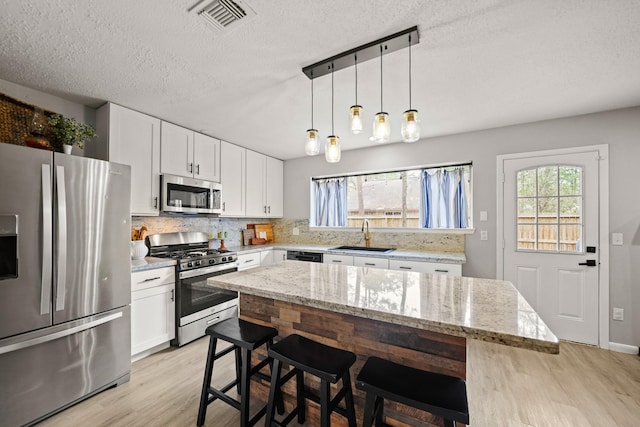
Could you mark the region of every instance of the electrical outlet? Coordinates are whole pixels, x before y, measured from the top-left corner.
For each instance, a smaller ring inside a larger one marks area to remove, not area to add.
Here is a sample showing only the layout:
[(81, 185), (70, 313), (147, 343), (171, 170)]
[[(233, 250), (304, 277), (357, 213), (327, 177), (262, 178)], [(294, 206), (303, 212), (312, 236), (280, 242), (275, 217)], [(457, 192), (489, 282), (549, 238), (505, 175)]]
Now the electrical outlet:
[(613, 311), (613, 317), (612, 315), (613, 320), (622, 321), (624, 320), (624, 309), (622, 308), (615, 308), (614, 306)]
[(488, 220), (488, 216), (487, 211), (480, 211), (480, 221), (486, 221)]
[(293, 227), (292, 232), (293, 235), (295, 236), (299, 235), (299, 228), (297, 227)]
[(484, 230), (481, 230), (480, 235), (480, 240), (484, 241), (488, 240), (488, 231)]

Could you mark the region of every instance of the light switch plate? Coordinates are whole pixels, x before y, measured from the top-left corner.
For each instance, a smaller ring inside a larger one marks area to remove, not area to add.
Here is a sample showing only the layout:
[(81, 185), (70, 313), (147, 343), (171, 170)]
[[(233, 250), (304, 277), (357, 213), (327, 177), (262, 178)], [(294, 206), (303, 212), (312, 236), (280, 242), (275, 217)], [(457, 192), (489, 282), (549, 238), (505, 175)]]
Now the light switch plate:
[(613, 314), (612, 316), (613, 320), (623, 321), (624, 319), (624, 309), (622, 308), (613, 308)]
[(480, 211), (480, 221), (487, 221), (488, 219), (487, 211)]
[(612, 245), (616, 245), (620, 246), (623, 245), (623, 233), (612, 233)]
[(293, 227), (292, 232), (292, 234), (296, 236), (299, 235), (299, 228), (297, 227)]

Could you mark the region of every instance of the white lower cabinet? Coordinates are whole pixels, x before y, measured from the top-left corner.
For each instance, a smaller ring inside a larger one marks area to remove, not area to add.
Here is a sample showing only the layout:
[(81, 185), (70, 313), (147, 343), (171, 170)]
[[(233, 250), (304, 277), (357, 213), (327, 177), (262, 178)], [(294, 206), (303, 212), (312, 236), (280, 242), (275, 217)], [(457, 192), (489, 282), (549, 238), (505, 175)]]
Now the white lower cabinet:
[(374, 268), (389, 269), (389, 260), (385, 258), (366, 257), (358, 256), (353, 256), (353, 265), (356, 266), (363, 267)]
[(287, 258), (287, 251), (285, 250), (277, 250), (277, 249), (272, 251), (273, 253), (273, 263), (277, 263), (285, 261)]
[(173, 267), (154, 269), (132, 273), (131, 330), (131, 353), (136, 359), (152, 353), (154, 348), (164, 344), (168, 345), (169, 341), (175, 338), (175, 271)]
[(350, 255), (328, 254), (325, 253), (323, 256), (323, 263), (333, 264), (350, 265), (354, 265), (354, 257)]
[(261, 264), (261, 252), (254, 252), (247, 254), (239, 254), (237, 258), (238, 264), (238, 271), (248, 270), (249, 269), (259, 267)]
[(389, 269), (393, 270), (410, 271), (435, 274), (444, 274), (458, 277), (462, 275), (461, 266), (460, 264), (453, 264), (439, 263), (415, 261), (393, 260), (389, 260)]

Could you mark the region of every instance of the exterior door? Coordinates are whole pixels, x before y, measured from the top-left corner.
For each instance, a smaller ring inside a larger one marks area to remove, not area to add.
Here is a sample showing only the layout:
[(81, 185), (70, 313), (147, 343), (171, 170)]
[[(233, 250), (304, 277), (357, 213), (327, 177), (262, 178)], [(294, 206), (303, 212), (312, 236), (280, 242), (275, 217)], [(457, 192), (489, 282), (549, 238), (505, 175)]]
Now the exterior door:
[(599, 151), (585, 151), (568, 154), (505, 159), (503, 163), (504, 178), (503, 197), (503, 278), (513, 283), (559, 339), (598, 345), (599, 299), (599, 240), (598, 236), (599, 218), (598, 167)]

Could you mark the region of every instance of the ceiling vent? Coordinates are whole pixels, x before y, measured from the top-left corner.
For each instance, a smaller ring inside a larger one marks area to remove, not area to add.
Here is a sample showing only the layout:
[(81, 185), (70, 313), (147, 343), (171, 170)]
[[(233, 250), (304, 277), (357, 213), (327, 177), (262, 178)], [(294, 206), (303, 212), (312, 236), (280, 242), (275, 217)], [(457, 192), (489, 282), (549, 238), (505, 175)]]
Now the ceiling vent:
[(244, 22), (248, 18), (255, 16), (255, 12), (245, 3), (241, 1), (225, 0), (216, 0), (212, 1), (200, 1), (190, 9), (195, 10), (198, 15), (210, 26), (219, 32), (226, 32), (231, 28), (235, 28), (240, 22)]

